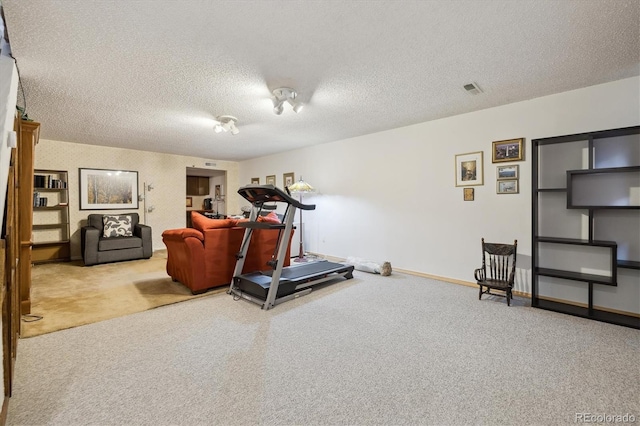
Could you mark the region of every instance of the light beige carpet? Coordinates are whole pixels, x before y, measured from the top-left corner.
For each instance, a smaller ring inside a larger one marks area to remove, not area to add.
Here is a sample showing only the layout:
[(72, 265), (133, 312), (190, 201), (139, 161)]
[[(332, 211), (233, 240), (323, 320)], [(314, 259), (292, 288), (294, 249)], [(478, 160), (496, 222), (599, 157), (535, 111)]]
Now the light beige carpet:
[[(155, 252), (151, 259), (122, 262), (85, 267), (81, 261), (34, 265), (32, 270), (31, 315), (23, 318), (21, 333), (21, 337), (30, 337), (144, 311), (161, 306), (219, 293), (228, 290), (224, 286), (200, 295), (193, 296), (188, 288), (177, 282), (173, 282), (166, 272), (166, 250)], [(43, 319), (33, 321), (39, 317)]]

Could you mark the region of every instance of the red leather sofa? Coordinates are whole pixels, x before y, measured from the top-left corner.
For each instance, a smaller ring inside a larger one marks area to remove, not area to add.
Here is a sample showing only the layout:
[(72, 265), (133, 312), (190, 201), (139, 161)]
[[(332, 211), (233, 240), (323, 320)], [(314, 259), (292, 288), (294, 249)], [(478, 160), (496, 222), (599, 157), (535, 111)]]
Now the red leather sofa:
[[(194, 228), (183, 228), (164, 231), (162, 235), (163, 241), (167, 248), (167, 261), (166, 270), (173, 280), (184, 284), (194, 294), (202, 293), (212, 288), (230, 284), (236, 263), (236, 255), (240, 250), (245, 228), (236, 226), (238, 222), (247, 219), (211, 219), (192, 211), (192, 221)], [(254, 229), (242, 273), (271, 270), (267, 263), (274, 253), (279, 236), (278, 229)], [(258, 221), (279, 222), (275, 213), (265, 217), (261, 217)], [(290, 266), (290, 238), (283, 265)]]

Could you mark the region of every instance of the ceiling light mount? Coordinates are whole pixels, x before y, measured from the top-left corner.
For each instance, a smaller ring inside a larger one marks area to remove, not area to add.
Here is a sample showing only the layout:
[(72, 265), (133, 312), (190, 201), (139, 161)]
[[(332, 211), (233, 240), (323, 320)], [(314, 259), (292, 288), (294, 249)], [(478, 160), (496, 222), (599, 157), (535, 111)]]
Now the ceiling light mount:
[(276, 115), (281, 115), (284, 109), (284, 104), (285, 102), (290, 104), (293, 110), (293, 111), (297, 113), (303, 109), (304, 104), (296, 101), (297, 96), (297, 92), (293, 89), (285, 87), (281, 87), (273, 90), (272, 92), (273, 96), (273, 100), (274, 106), (273, 110)]
[(239, 134), (239, 130), (236, 126), (237, 118), (232, 116), (227, 115), (223, 115), (215, 118), (214, 123), (214, 131), (217, 133), (225, 132), (229, 132), (233, 135)]

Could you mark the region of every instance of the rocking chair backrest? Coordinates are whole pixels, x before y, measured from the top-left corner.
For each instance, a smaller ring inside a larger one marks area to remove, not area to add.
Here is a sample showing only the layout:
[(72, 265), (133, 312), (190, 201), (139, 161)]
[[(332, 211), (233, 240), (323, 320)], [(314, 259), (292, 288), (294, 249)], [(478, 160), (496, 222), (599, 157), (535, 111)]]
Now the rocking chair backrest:
[(508, 281), (513, 285), (515, 273), (517, 245), (517, 240), (514, 240), (514, 245), (498, 243), (486, 243), (482, 237), (482, 249), (483, 253), (482, 266), (486, 278), (495, 280)]

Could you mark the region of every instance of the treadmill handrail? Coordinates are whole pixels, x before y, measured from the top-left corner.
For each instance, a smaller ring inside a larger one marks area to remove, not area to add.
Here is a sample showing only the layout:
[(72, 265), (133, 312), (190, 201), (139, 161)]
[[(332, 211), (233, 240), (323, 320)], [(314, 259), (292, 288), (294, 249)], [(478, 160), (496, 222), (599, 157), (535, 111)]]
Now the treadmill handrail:
[(304, 204), (287, 194), (279, 188), (273, 185), (254, 185), (242, 186), (238, 191), (238, 193), (251, 203), (255, 205), (260, 205), (266, 202), (284, 202), (294, 206), (303, 210), (315, 210), (316, 206), (315, 204)]

